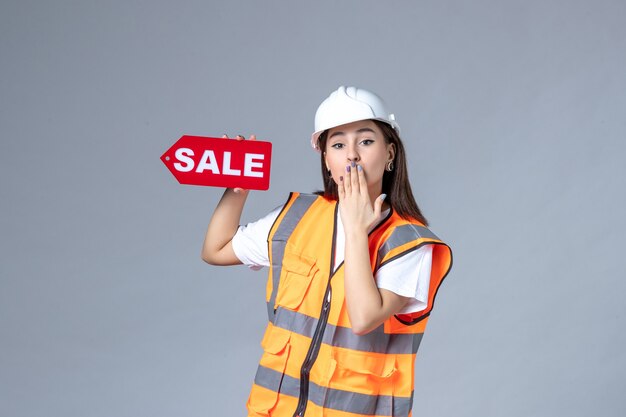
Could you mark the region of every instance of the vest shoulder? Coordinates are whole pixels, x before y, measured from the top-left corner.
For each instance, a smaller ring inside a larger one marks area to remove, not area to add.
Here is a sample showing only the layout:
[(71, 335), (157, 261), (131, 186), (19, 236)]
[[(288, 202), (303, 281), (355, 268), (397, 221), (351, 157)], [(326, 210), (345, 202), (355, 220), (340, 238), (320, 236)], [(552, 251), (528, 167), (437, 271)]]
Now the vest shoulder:
[(325, 202), (332, 203), (333, 201), (325, 198), (324, 196), (316, 193), (306, 193), (302, 192), (292, 191), (289, 195), (288, 201), (301, 200), (309, 201), (311, 202), (319, 200), (321, 202)]
[(317, 197), (324, 198), (320, 195), (315, 193), (310, 193), (294, 191), (290, 191), (290, 196), (296, 196), (309, 197), (313, 198)]
[(390, 226), (393, 230), (391, 235), (403, 235), (405, 238), (412, 237), (416, 240), (418, 239), (441, 240), (437, 235), (419, 221), (412, 219), (404, 219), (394, 213)]

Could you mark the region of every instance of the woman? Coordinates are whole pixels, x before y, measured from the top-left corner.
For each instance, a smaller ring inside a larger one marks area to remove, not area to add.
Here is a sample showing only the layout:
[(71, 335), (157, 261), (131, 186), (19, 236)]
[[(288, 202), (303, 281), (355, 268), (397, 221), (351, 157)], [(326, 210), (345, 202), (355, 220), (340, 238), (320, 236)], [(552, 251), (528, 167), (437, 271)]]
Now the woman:
[(261, 344), (264, 350), (248, 402), (248, 416), (411, 416), (415, 356), (439, 287), (452, 263), (450, 248), (430, 231), (413, 197), (409, 183), (404, 149), (398, 133), (399, 127), (381, 99), (367, 90), (341, 86), (318, 107), (311, 143), (320, 153), (324, 191), (316, 194), (291, 193), (286, 203), (258, 221), (243, 227), (237, 227), (248, 191), (227, 189), (219, 203), (210, 222), (203, 248), (203, 260), (214, 265), (246, 264), (253, 268), (270, 267), (266, 298), (269, 322)]

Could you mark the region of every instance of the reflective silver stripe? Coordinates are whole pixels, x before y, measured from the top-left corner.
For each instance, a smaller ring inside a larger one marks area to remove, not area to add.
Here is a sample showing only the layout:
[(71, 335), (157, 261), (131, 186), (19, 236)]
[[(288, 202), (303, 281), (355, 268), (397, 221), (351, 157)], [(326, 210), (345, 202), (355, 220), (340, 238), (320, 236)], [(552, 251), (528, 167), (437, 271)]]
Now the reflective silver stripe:
[(380, 267), (382, 261), (387, 254), (394, 249), (407, 243), (420, 239), (428, 239), (440, 241), (440, 239), (429, 229), (425, 227), (411, 224), (406, 224), (395, 228), (391, 235), (379, 249), (378, 252), (377, 263), (377, 267)]
[[(353, 333), (351, 328), (327, 324), (323, 336), (322, 343), (338, 347), (361, 351), (369, 352), (395, 354), (415, 354), (418, 350), (423, 334), (419, 333), (413, 334), (389, 334), (384, 332), (384, 324), (371, 332), (360, 336)], [(312, 338), (318, 319), (304, 314), (278, 307), (273, 325), (278, 327)]]
[(273, 391), (297, 397), (299, 388), (299, 382), (294, 392), (288, 391), (286, 386), (281, 387), (281, 383), (283, 382), (283, 378), (290, 378), (289, 376), (285, 375), (280, 372), (259, 365), (255, 377), (254, 382), (255, 384)]
[[(370, 395), (323, 387), (310, 381), (308, 400), (321, 407), (357, 414), (372, 416), (384, 416), (407, 417), (412, 407), (413, 397), (396, 397), (385, 395)], [(294, 397), (299, 398), (300, 380), (265, 367), (259, 366), (255, 379), (255, 384), (270, 390)]]
[(284, 254), (286, 243), (297, 225), (311, 205), (315, 202), (318, 196), (310, 194), (301, 194), (296, 199), (285, 214), (282, 220), (273, 236), (271, 244), (272, 258), (272, 276), (273, 288), (270, 300), (267, 306), (269, 321), (274, 322), (274, 307), (280, 279)]
[(279, 392), (284, 395), (292, 396), (298, 398), (299, 396), (300, 384), (300, 380), (263, 366), (259, 365), (255, 376), (254, 383), (257, 385), (276, 392)]

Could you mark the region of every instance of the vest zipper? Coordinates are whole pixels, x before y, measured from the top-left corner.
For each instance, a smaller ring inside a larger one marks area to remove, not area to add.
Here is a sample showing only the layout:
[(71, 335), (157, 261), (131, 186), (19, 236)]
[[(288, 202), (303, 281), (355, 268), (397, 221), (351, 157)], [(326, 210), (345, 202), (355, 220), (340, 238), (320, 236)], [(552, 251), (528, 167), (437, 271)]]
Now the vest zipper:
[[(334, 219), (329, 277), (327, 286), (324, 297), (325, 297), (320, 315), (312, 340), (311, 344), (301, 368), (300, 387), (300, 392), (298, 404), (293, 417), (303, 417), (307, 408), (309, 385), (309, 375), (311, 368), (318, 356), (327, 322), (331, 303), (332, 291), (330, 282), (336, 271), (334, 267), (335, 261), (338, 205), (336, 202), (334, 213)], [(390, 210), (387, 216), (373, 229), (368, 233), (368, 237), (375, 230), (382, 226), (391, 216), (394, 210)]]
[(303, 417), (307, 407), (309, 386), (309, 375), (311, 368), (318, 356), (322, 339), (328, 319), (331, 302), (332, 293), (331, 286), (331, 280), (334, 274), (337, 226), (338, 204), (336, 202), (333, 217), (333, 227), (332, 242), (331, 246), (329, 276), (321, 312), (312, 340), (311, 344), (301, 368), (300, 385), (300, 392), (298, 404), (293, 417)]
[(312, 340), (310, 347), (304, 361), (301, 369), (300, 386), (300, 393), (298, 405), (294, 414), (294, 417), (303, 417), (306, 410), (308, 400), (309, 380), (309, 374), (312, 366), (318, 356), (324, 331), (328, 320), (328, 316), (331, 302), (332, 292), (329, 279), (321, 312)]

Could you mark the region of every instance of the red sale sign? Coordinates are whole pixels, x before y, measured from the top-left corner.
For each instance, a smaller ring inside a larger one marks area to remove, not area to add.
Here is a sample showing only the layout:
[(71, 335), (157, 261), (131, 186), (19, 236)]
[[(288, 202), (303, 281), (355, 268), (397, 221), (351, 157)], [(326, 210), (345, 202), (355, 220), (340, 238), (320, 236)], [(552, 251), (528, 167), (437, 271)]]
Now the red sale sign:
[(246, 189), (267, 190), (269, 186), (272, 144), (269, 142), (194, 136), (184, 135), (169, 149), (160, 157), (163, 162), (181, 184), (223, 187), (238, 187)]

